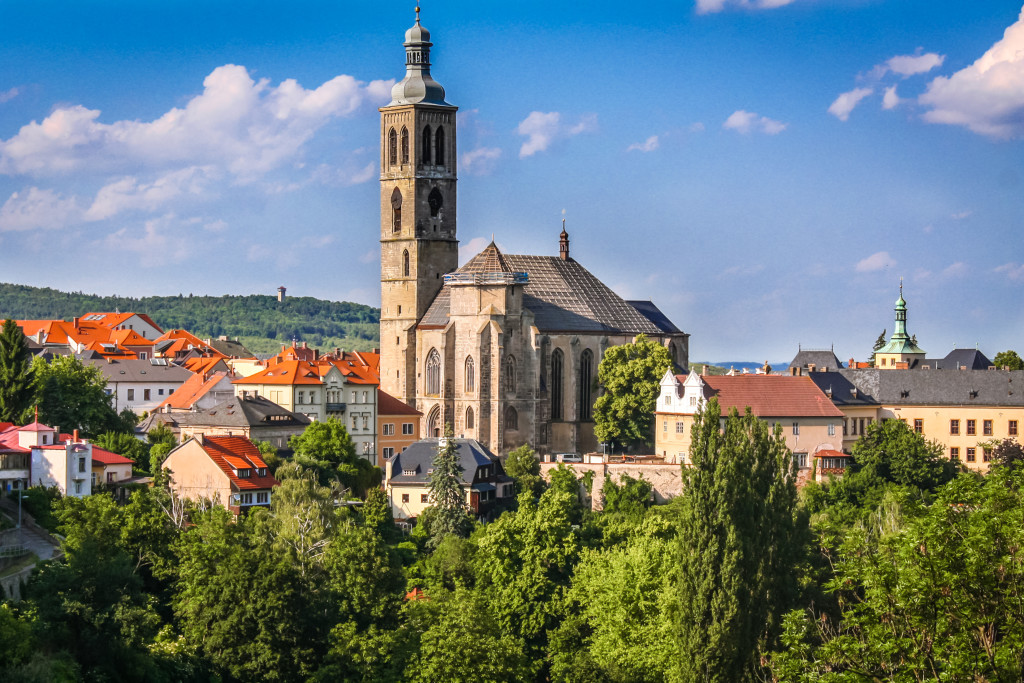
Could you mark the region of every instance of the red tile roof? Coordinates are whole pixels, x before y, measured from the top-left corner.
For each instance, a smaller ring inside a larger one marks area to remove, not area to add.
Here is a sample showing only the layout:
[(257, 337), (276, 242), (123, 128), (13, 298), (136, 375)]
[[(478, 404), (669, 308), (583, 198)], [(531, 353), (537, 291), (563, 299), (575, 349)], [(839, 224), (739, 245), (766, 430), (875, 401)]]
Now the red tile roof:
[[(234, 487), (241, 489), (268, 489), (280, 483), (271, 475), (258, 476), (257, 469), (267, 467), (255, 445), (246, 437), (222, 436), (207, 436), (202, 439), (201, 447), (228, 477)], [(234, 472), (238, 469), (251, 469), (250, 477), (241, 478)]]
[(215, 372), (209, 375), (195, 374), (189, 378), (159, 405), (158, 408), (167, 407), (182, 410), (190, 410), (195, 403), (204, 396), (224, 378), (230, 373), (224, 372)]
[(840, 457), (847, 458), (852, 456), (843, 452), (830, 449), (825, 449), (816, 452), (812, 455), (815, 457)]
[(233, 380), (233, 384), (279, 385), (314, 384), (322, 384), (317, 366), (309, 361), (284, 361), (255, 374), (246, 377)]
[(377, 408), (378, 416), (409, 415), (422, 416), (422, 413), (387, 393), (378, 389), (377, 398)]
[[(724, 413), (734, 407), (742, 414), (748, 405), (757, 417), (844, 417), (842, 413), (809, 377), (746, 374), (742, 375), (701, 376), (701, 378), (717, 397)], [(685, 381), (685, 376), (679, 376), (681, 381)]]
[(92, 451), (92, 458), (93, 462), (106, 466), (120, 464), (134, 464), (134, 461), (118, 454), (93, 446)]
[(183, 367), (191, 372), (201, 374), (209, 372), (219, 363), (222, 363), (224, 356), (219, 354), (211, 357), (203, 357), (189, 358), (183, 363)]

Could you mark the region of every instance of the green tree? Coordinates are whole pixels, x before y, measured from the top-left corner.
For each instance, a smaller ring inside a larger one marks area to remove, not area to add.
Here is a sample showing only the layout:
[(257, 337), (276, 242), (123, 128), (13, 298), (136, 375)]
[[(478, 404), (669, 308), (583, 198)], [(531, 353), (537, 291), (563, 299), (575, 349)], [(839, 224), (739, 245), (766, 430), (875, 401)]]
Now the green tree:
[(49, 363), (40, 357), (33, 358), (32, 368), (40, 387), (40, 398), (39, 402), (40, 420), (51, 426), (58, 426), (67, 432), (77, 428), (87, 438), (109, 431), (129, 431), (112, 406), (112, 397), (106, 394), (106, 379), (98, 368), (86, 366), (74, 356), (56, 356)]
[(874, 354), (886, 345), (887, 341), (886, 336), (886, 331), (884, 328), (874, 343), (872, 352), (869, 356), (868, 361), (874, 368)]
[(35, 378), (32, 367), (32, 358), (26, 339), (17, 324), (9, 319), (4, 321), (0, 334), (0, 422), (9, 422), (21, 425), (28, 421), (37, 394)]
[(992, 449), (992, 461), (1005, 467), (1018, 468), (1024, 461), (1024, 447), (1014, 439), (1005, 439)]
[(796, 597), (796, 566), (800, 559), (801, 537), (797, 514), (796, 467), (778, 427), (771, 433), (766, 423), (748, 411), (741, 417), (734, 409), (720, 429), (720, 410), (716, 399), (712, 399), (696, 417), (690, 454), (692, 467), (685, 469), (674, 589), (675, 679), (682, 681), (743, 682), (757, 679), (759, 642), (774, 643), (783, 613), (794, 605)]
[(357, 456), (352, 439), (343, 423), (336, 418), (332, 417), (325, 421), (312, 423), (301, 434), (290, 438), (289, 444), (294, 451), (294, 461), (305, 467), (314, 469), (318, 472), (322, 485), (336, 480), (358, 496), (363, 497), (368, 489), (379, 484), (381, 479), (381, 471), (364, 459)]
[(544, 488), (544, 483), (540, 473), (540, 462), (536, 453), (527, 443), (509, 452), (504, 463), (505, 473), (515, 480), (515, 487), (517, 495), (526, 492), (535, 498), (540, 496)]
[(673, 361), (667, 348), (641, 334), (635, 342), (609, 348), (602, 359), (598, 371), (598, 378), (605, 391), (594, 404), (595, 433), (600, 441), (615, 441), (636, 446), (653, 444), (653, 415), (662, 377), (673, 367)]
[(453, 437), (451, 424), (447, 423), (445, 427), (445, 437), (439, 443), (437, 454), (433, 461), (430, 477), (430, 490), (429, 499), (434, 510), (430, 520), (430, 547), (436, 547), (446, 535), (467, 536), (472, 526), (472, 520), (469, 515), (465, 492), (462, 486), (462, 478), (463, 468), (460, 461), (456, 441)]
[(1011, 350), (1007, 350), (996, 354), (993, 363), (996, 367), (1001, 368), (1007, 367), (1011, 370), (1024, 370), (1024, 360), (1018, 355), (1016, 351)]
[(105, 432), (92, 441), (94, 446), (117, 454), (130, 459), (144, 467), (149, 463), (149, 448), (147, 444), (137, 438), (133, 434), (120, 432)]

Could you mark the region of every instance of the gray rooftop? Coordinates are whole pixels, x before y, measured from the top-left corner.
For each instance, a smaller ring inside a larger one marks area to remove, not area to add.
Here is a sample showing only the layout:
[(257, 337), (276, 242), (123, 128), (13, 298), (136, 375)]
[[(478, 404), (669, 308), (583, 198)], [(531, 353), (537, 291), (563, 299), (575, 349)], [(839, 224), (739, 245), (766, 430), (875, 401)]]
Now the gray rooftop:
[[(812, 373), (808, 375), (824, 392), (832, 391), (832, 400), (837, 406), (890, 404), (895, 405), (980, 406), (1024, 406), (1024, 371), (921, 370), (847, 369), (836, 372)], [(852, 389), (857, 389), (855, 398)]]
[(235, 397), (204, 410), (184, 413), (171, 413), (178, 425), (197, 426), (260, 427), (291, 427), (304, 428), (310, 424), (311, 420), (303, 415), (292, 412), (261, 396)]
[(237, 340), (225, 338), (211, 338), (203, 341), (209, 346), (215, 350), (229, 357), (236, 358), (254, 358), (253, 354)]
[(109, 382), (153, 383), (166, 382), (183, 383), (191, 377), (194, 373), (168, 362), (164, 359), (82, 359), (83, 364), (99, 369)]
[[(391, 484), (423, 484), (429, 482), (434, 460), (437, 454), (439, 438), (428, 438), (415, 442), (393, 458)], [(479, 467), (497, 463), (500, 473), (504, 473), (499, 460), (475, 439), (454, 439), (462, 468), (463, 483), (471, 484)], [(405, 474), (408, 470), (412, 474)]]
[(923, 363), (928, 365), (933, 369), (943, 369), (956, 370), (963, 366), (971, 370), (987, 370), (994, 363), (977, 349), (954, 349), (942, 359), (928, 359)]
[(793, 368), (797, 367), (807, 369), (810, 365), (814, 365), (816, 371), (824, 370), (833, 371), (843, 368), (843, 364), (834, 353), (832, 350), (815, 350), (811, 349), (805, 350), (801, 348), (790, 363), (788, 367)]

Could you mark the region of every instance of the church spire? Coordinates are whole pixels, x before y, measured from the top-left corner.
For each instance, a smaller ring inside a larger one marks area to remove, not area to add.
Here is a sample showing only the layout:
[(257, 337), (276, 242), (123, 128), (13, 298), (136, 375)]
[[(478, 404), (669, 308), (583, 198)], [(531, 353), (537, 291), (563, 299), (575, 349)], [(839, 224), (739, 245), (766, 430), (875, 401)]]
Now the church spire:
[(420, 24), (420, 8), (417, 3), (415, 24), (405, 33), (406, 63), (406, 73), (404, 78), (392, 88), (392, 100), (388, 106), (421, 103), (451, 106), (445, 100), (445, 89), (430, 76), (430, 49), (433, 45), (430, 41), (430, 32)]
[(562, 222), (562, 230), (560, 234), (560, 245), (559, 250), (560, 259), (564, 261), (569, 260), (569, 236), (565, 228), (565, 220), (563, 217)]

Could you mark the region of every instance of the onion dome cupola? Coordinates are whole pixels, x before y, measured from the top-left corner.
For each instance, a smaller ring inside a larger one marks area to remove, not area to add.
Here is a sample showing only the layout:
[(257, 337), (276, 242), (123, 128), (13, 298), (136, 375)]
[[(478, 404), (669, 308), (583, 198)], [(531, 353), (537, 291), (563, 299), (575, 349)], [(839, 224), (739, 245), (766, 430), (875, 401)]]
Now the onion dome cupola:
[(392, 88), (392, 100), (388, 106), (420, 103), (451, 106), (445, 99), (445, 89), (430, 75), (430, 49), (432, 45), (429, 31), (421, 25), (419, 17), (420, 9), (417, 5), (415, 24), (406, 32), (404, 45), (406, 50), (406, 76)]

